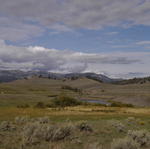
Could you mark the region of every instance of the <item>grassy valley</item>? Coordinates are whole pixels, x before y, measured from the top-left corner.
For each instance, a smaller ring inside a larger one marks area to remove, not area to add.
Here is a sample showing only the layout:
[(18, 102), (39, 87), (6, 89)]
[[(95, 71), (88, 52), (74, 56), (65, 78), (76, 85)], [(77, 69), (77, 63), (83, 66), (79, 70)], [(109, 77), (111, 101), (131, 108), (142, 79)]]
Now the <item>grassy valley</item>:
[[(60, 79), (58, 80), (45, 78), (34, 77), (26, 79), (18, 80), (12, 82), (0, 84), (0, 149), (65, 149), (63, 148), (71, 149), (129, 149), (149, 149), (150, 145), (150, 120), (149, 122), (150, 114), (150, 91), (149, 93), (150, 86), (149, 82), (142, 84), (129, 84), (123, 85), (104, 83), (83, 77), (74, 79)], [(81, 99), (99, 100), (106, 101), (110, 103), (108, 106), (95, 103), (80, 103)], [(131, 107), (127, 104), (123, 103), (129, 103), (135, 106)], [(55, 106), (51, 105), (55, 102)]]
[(91, 79), (85, 78), (79, 78), (74, 80), (68, 79), (63, 80), (63, 79), (59, 80), (43, 78), (33, 77), (34, 78), (18, 80), (8, 83), (1, 83), (0, 86), (0, 106), (13, 106), (26, 104), (33, 105), (37, 103), (38, 102), (43, 102), (47, 104), (48, 104), (50, 100), (61, 94), (63, 94), (79, 99), (94, 99), (98, 100), (115, 101), (132, 104), (136, 106), (150, 106), (150, 93), (149, 91), (150, 87), (150, 83), (138, 84), (133, 84), (119, 85), (107, 83), (102, 83)]

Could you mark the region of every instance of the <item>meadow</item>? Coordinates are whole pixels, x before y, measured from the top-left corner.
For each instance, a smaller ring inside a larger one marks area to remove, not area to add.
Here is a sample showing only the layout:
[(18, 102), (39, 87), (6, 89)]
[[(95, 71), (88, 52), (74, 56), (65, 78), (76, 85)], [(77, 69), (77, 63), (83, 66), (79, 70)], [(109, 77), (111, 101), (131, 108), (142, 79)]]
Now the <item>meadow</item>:
[(43, 102), (47, 104), (51, 101), (50, 100), (61, 94), (65, 94), (71, 97), (73, 97), (79, 99), (93, 99), (109, 101), (118, 101), (120, 102), (132, 104), (136, 106), (145, 106), (149, 107), (150, 105), (150, 83), (138, 84), (116, 85), (115, 84), (101, 83), (97, 81), (85, 78), (81, 78), (74, 80), (69, 79), (67, 80), (58, 80), (43, 78), (34, 77), (30, 79), (23, 79), (8, 83), (1, 83), (0, 86), (0, 107), (4, 107), (28, 104), (33, 106), (34, 105), (38, 102)]
[[(4, 83), (0, 84), (0, 149), (150, 149), (150, 109), (148, 106), (150, 93), (148, 91), (150, 84), (146, 83), (141, 85), (137, 84), (125, 85), (106, 84), (85, 78), (81, 78), (76, 80), (55, 80), (35, 77), (27, 80), (19, 80), (9, 83)], [(60, 94), (79, 99), (94, 99), (110, 101), (121, 101), (134, 104), (134, 107), (121, 106), (121, 107), (106, 106), (95, 104), (83, 104), (74, 106), (52, 107), (47, 106), (41, 107), (36, 106), (39, 102), (45, 105), (50, 104), (52, 100), (56, 99)], [(135, 100), (128, 100), (133, 98)]]

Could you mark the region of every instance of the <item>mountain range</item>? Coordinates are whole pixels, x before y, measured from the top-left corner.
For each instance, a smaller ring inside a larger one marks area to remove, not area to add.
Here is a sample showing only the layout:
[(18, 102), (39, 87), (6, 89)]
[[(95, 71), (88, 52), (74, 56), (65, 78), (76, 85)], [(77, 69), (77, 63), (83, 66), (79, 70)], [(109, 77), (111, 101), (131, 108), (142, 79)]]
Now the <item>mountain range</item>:
[(26, 79), (30, 78), (34, 76), (45, 78), (54, 79), (70, 79), (74, 80), (78, 78), (83, 78), (83, 77), (94, 80), (105, 83), (112, 83), (124, 85), (127, 84), (138, 84), (136, 83), (142, 84), (148, 82), (150, 82), (150, 77), (139, 78), (125, 79), (116, 79), (110, 78), (106, 76), (101, 74), (91, 73), (69, 73), (65, 74), (61, 73), (56, 73), (44, 71), (30, 71), (12, 70), (0, 70), (0, 83), (5, 82), (9, 82), (21, 79)]
[(76, 79), (82, 77), (84, 77), (95, 80), (106, 83), (110, 83), (118, 81), (118, 79), (113, 79), (101, 74), (91, 73), (69, 73), (67, 74), (55, 73), (43, 71), (28, 71), (12, 70), (0, 70), (0, 82), (9, 82), (20, 79), (25, 79), (35, 76), (47, 78), (52, 79)]

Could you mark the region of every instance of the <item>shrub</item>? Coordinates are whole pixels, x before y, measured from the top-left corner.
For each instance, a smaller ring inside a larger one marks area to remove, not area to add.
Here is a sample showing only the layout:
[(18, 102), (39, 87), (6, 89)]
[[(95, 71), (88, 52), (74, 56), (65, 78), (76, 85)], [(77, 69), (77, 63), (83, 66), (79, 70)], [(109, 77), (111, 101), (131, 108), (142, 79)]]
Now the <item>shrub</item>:
[(49, 95), (46, 97), (57, 97), (57, 95)]
[(139, 145), (132, 139), (128, 137), (126, 137), (122, 139), (114, 139), (112, 143), (111, 144), (111, 149), (139, 149)]
[(45, 104), (42, 102), (38, 102), (35, 106), (35, 108), (45, 108)]
[(29, 117), (27, 116), (23, 116), (25, 117), (16, 117), (15, 119), (15, 123), (18, 124), (23, 124), (29, 121)]
[(31, 145), (35, 143), (37, 143), (37, 139), (36, 141), (33, 137), (33, 135), (38, 126), (38, 124), (36, 123), (31, 123), (30, 125), (30, 123), (26, 125), (23, 129), (22, 137), (23, 141), (23, 145)]
[(129, 130), (128, 132), (128, 136), (130, 137), (135, 141), (141, 146), (146, 146), (150, 145), (150, 132), (149, 132), (145, 130), (141, 130), (133, 131)]
[(78, 122), (76, 125), (76, 128), (80, 130), (80, 131), (91, 132), (93, 131), (92, 127), (85, 121), (80, 121), (82, 122)]
[(3, 131), (11, 131), (16, 129), (14, 125), (10, 122), (6, 121), (2, 121), (4, 122), (1, 122), (0, 126), (0, 130)]
[(70, 91), (77, 92), (82, 92), (81, 89), (72, 87), (67, 85), (65, 85), (61, 87), (61, 89), (72, 90)]
[(138, 124), (143, 125), (145, 125), (145, 122), (143, 121), (138, 121)]
[(49, 117), (45, 116), (46, 117), (42, 117), (38, 118), (38, 122), (41, 124), (45, 124), (49, 123)]
[(29, 144), (27, 145), (34, 145), (40, 143), (42, 141), (57, 141), (62, 140), (71, 135), (71, 127), (67, 125), (63, 126), (61, 126), (47, 125), (41, 124), (37, 122), (33, 123), (30, 123), (26, 125), (23, 129), (22, 137), (23, 139), (23, 144), (25, 145)]
[(57, 107), (58, 106), (62, 107), (69, 106), (74, 106), (82, 104), (81, 103), (81, 102), (74, 98), (66, 96), (60, 96), (52, 100), (52, 105)]
[(108, 122), (110, 123), (110, 124), (120, 132), (125, 132), (126, 130), (126, 128), (124, 124), (123, 125), (120, 121), (114, 120), (112, 120)]
[(113, 101), (110, 106), (113, 107), (135, 107), (131, 104), (129, 104), (118, 102)]
[(27, 108), (31, 107), (27, 104), (23, 104), (25, 105), (17, 105), (17, 108)]
[(54, 132), (52, 137), (52, 141), (57, 141), (62, 140), (71, 135), (71, 127), (67, 126), (63, 126), (56, 128)]
[(23, 129), (22, 137), (23, 139), (23, 143), (24, 145), (28, 144), (29, 145), (33, 145), (39, 143), (41, 142), (39, 141), (45, 140), (45, 141), (49, 140), (49, 137), (51, 137), (53, 133), (54, 130), (53, 127), (48, 126), (39, 124), (40, 123), (37, 122), (33, 123), (28, 123)]

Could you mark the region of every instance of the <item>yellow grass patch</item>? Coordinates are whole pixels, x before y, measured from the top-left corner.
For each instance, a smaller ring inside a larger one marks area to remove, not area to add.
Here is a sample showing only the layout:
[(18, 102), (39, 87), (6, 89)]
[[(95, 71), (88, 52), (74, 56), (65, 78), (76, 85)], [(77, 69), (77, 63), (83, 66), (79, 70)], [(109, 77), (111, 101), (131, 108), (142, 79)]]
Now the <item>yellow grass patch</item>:
[(85, 116), (83, 115), (90, 116), (102, 116), (100, 115), (105, 116), (105, 115), (107, 116), (112, 115), (110, 116), (117, 115), (138, 115), (150, 115), (150, 108), (127, 108), (109, 107), (101, 107), (87, 106), (89, 107), (83, 106), (78, 106), (74, 107), (58, 108), (49, 108), (45, 109), (33, 108), (24, 108), (26, 109), (20, 108), (14, 108), (16, 107), (8, 108), (6, 107), (0, 108), (0, 119), (12, 119), (17, 116), (23, 116), (27, 115), (32, 117), (43, 116)]

